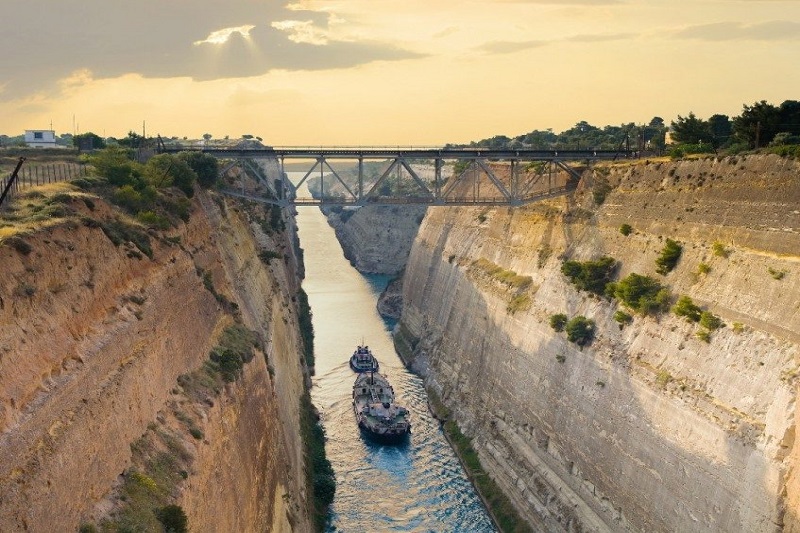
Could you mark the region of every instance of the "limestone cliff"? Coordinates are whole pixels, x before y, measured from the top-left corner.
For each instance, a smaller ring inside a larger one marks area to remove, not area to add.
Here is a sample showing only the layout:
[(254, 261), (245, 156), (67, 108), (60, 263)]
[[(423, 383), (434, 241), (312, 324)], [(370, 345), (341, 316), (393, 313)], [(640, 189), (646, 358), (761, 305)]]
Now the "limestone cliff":
[[(0, 528), (4, 531), (75, 531), (80, 524), (101, 520), (116, 508), (121, 474), (136, 469), (134, 449), (146, 445), (148, 435), (160, 435), (170, 450), (154, 450), (161, 457), (173, 450), (181, 458), (170, 458), (169, 465), (182, 464), (181, 481), (174, 489), (173, 500), (185, 509), (192, 531), (310, 531), (302, 447), (297, 429), (300, 401), (306, 382), (292, 297), (298, 285), (290, 239), (268, 238), (244, 209), (199, 192), (194, 199), (190, 221), (165, 233), (150, 232), (150, 257), (126, 237), (118, 246), (107, 235), (119, 213), (94, 195), (61, 185), (58, 194), (72, 216), (56, 219), (0, 245), (0, 445)], [(190, 375), (201, 369), (234, 314), (261, 339), (255, 357), (245, 365), (241, 377), (208, 395), (194, 397), (185, 390)], [(265, 264), (257, 254), (266, 247), (287, 258)], [(144, 485), (155, 484), (148, 476), (139, 476)]]
[(397, 275), (403, 270), (421, 222), (425, 215), (426, 206), (369, 206), (353, 209), (324, 209), (328, 222), (332, 226), (341, 245), (345, 256), (357, 270), (363, 273), (371, 273)]
[[(401, 330), (414, 351), (414, 367), (426, 374), (426, 385), (437, 392), (478, 451), (483, 464), (531, 524), (544, 531), (799, 531), (800, 498), (795, 441), (797, 383), (800, 355), (800, 162), (775, 156), (746, 157), (604, 166), (585, 173), (579, 192), (568, 198), (517, 209), (429, 209), (413, 247), (405, 273)], [(669, 287), (674, 297), (685, 294), (726, 323), (706, 341), (696, 336), (698, 326), (667, 312), (654, 317), (635, 316), (623, 329), (613, 318), (620, 304), (576, 290), (560, 271), (564, 259), (588, 260), (608, 255), (620, 262), (619, 278), (633, 272), (654, 277)], [(587, 316), (596, 322), (595, 340), (582, 349), (549, 326), (549, 317), (559, 313)], [(675, 270), (664, 276), (656, 274), (656, 261), (668, 237), (681, 243), (684, 250)], [(489, 264), (530, 279), (530, 284), (513, 287), (481, 266)], [(629, 236), (619, 232), (623, 223), (633, 227)]]

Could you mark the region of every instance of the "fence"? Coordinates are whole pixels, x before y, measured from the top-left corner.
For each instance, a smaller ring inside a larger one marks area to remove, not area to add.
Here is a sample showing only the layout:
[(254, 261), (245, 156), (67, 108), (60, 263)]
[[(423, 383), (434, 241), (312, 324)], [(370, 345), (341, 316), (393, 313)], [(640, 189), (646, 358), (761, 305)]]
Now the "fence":
[[(22, 191), (36, 186), (66, 181), (81, 177), (88, 176), (88, 169), (86, 164), (80, 163), (26, 164), (21, 167), (0, 208), (4, 207), (13, 196)], [(5, 190), (11, 177), (11, 173), (0, 180), (0, 191)]]

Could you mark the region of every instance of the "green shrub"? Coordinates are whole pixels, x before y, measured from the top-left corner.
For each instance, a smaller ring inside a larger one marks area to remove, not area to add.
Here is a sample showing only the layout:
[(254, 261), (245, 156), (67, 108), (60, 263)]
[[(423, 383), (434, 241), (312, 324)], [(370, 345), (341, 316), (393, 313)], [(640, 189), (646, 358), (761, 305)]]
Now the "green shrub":
[(583, 316), (577, 316), (568, 321), (565, 327), (568, 340), (582, 346), (590, 343), (594, 336), (595, 328), (595, 322)]
[(626, 223), (627, 224), (622, 224), (619, 229), (620, 233), (625, 236), (626, 236), (630, 235), (633, 231), (633, 229), (630, 225)]
[(336, 484), (335, 475), (331, 464), (326, 456), (324, 430), (317, 421), (316, 411), (307, 392), (301, 397), (300, 408), (300, 426), (306, 461), (306, 482), (309, 490), (313, 496), (313, 506), (315, 526), (317, 531), (323, 531), (325, 525), (329, 507), (335, 497)]
[(153, 253), (149, 237), (146, 233), (136, 226), (129, 224), (118, 219), (115, 220), (99, 222), (101, 228), (107, 237), (117, 246), (126, 242), (133, 242), (137, 248), (151, 259), (153, 258)]
[(605, 256), (597, 260), (580, 262), (578, 261), (567, 261), (562, 264), (561, 271), (579, 290), (583, 290), (600, 295), (604, 294), (606, 286), (611, 280), (615, 272), (617, 265), (616, 261), (610, 257)]
[(555, 331), (559, 332), (563, 331), (568, 321), (567, 315), (558, 313), (560, 314), (555, 314), (550, 317), (549, 321), (550, 325)]
[(786, 271), (780, 270), (776, 270), (771, 267), (768, 267), (768, 272), (772, 278), (776, 280), (780, 280), (784, 278)]
[(233, 382), (238, 378), (245, 363), (251, 361), (254, 355), (254, 349), (258, 344), (258, 335), (238, 323), (225, 329), (218, 344), (209, 354), (210, 360), (215, 363), (224, 381)]
[(631, 273), (625, 278), (615, 283), (609, 283), (606, 288), (606, 295), (618, 299), (629, 308), (643, 315), (654, 315), (669, 308), (670, 292), (656, 280), (647, 276)]
[(268, 250), (261, 250), (258, 255), (261, 260), (266, 264), (270, 264), (272, 259), (278, 259), (284, 257), (280, 252)]
[(673, 313), (678, 316), (684, 317), (691, 322), (696, 322), (700, 321), (702, 311), (692, 300), (689, 296), (683, 295), (678, 300), (672, 308)]
[(709, 343), (710, 341), (711, 336), (709, 331), (704, 329), (701, 329), (695, 333), (695, 337), (704, 342)]
[(172, 226), (171, 225), (168, 219), (152, 211), (140, 211), (136, 216), (137, 220), (144, 225), (150, 227), (161, 230), (165, 230)]
[(660, 274), (665, 275), (674, 269), (682, 253), (682, 246), (677, 242), (668, 238), (664, 247), (660, 255), (656, 260), (657, 269), (655, 270)]
[(298, 313), (298, 320), (302, 341), (303, 339), (303, 350), (305, 357), (306, 365), (312, 369), (315, 363), (314, 346), (314, 332), (312, 318), (312, 314), (307, 295), (301, 287), (297, 293)]
[(697, 270), (697, 274), (700, 275), (705, 275), (709, 273), (711, 269), (711, 267), (707, 264), (703, 262), (702, 262), (698, 264)]
[(204, 188), (210, 188), (215, 184), (218, 176), (219, 168), (218, 160), (213, 156), (199, 152), (194, 151), (192, 152), (181, 152), (177, 155), (188, 164), (195, 173), (197, 177), (197, 181), (200, 186)]
[(623, 326), (632, 322), (633, 318), (629, 313), (619, 310), (614, 313), (613, 319), (617, 322), (622, 326)]
[(157, 513), (157, 517), (163, 526), (166, 533), (186, 533), (188, 530), (188, 519), (181, 506), (172, 504), (160, 508)]
[(594, 203), (599, 206), (603, 204), (609, 192), (611, 192), (612, 188), (608, 182), (608, 181), (603, 178), (596, 180), (592, 192)]
[(712, 246), (712, 252), (714, 256), (723, 257), (727, 258), (730, 254), (730, 251), (726, 249), (725, 245), (719, 241), (715, 241)]
[(735, 334), (736, 333), (741, 333), (744, 331), (745, 327), (743, 323), (739, 322), (735, 322), (732, 324), (732, 328)]
[(708, 311), (704, 311), (700, 314), (699, 321), (700, 325), (709, 330), (712, 331), (722, 327), (723, 323), (721, 319)]
[(656, 376), (656, 382), (661, 388), (665, 388), (673, 379), (670, 373), (664, 369), (660, 369)]

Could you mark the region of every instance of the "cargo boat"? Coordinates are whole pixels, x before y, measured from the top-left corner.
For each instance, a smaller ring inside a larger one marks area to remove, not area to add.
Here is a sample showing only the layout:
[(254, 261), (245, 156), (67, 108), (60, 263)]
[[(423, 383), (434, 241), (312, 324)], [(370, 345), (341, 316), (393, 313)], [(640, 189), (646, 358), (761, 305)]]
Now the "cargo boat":
[(392, 387), (384, 376), (376, 372), (366, 372), (358, 375), (355, 381), (353, 389), (353, 407), (357, 422), (362, 431), (376, 440), (389, 443), (400, 442), (407, 438), (411, 431), (410, 415), (407, 409), (394, 403), (394, 392)]
[(350, 365), (353, 370), (358, 373), (367, 372), (377, 372), (379, 369), (379, 363), (370, 350), (368, 346), (359, 345), (350, 358)]

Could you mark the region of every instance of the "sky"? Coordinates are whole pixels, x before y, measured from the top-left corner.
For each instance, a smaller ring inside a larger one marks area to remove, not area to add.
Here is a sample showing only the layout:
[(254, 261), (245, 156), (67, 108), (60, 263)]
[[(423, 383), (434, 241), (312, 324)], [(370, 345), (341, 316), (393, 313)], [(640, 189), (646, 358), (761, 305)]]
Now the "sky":
[(718, 113), (736, 117), (743, 107), (764, 99), (775, 105), (800, 98), (800, 0), (148, 0), (0, 0), (0, 134), (19, 135), (27, 129), (54, 129), (57, 134), (93, 132), (102, 136), (124, 136), (130, 132), (194, 138), (254, 135), (273, 146), (362, 145), (432, 146), (549, 129), (560, 132), (584, 120), (596, 126), (644, 123), (658, 115), (668, 122), (692, 112), (702, 119)]

